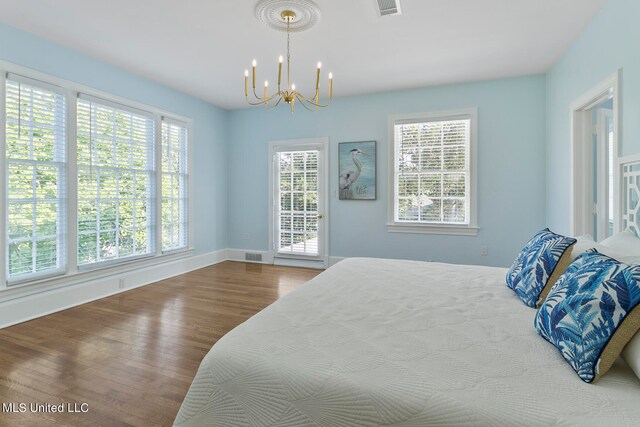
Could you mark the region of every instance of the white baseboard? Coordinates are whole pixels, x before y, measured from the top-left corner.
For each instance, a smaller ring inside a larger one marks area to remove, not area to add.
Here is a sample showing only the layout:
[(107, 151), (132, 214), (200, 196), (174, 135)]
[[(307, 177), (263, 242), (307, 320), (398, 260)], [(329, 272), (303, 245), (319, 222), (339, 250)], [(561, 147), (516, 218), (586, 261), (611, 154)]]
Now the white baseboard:
[[(221, 262), (227, 259), (227, 250), (221, 250), (204, 254), (181, 259), (154, 266), (138, 269), (116, 276), (109, 276), (33, 294), (0, 303), (0, 328), (20, 323), (89, 302), (133, 289)], [(120, 278), (125, 278), (125, 288), (119, 289), (119, 283)]]
[[(223, 249), (216, 251), (176, 260), (157, 265), (132, 270), (119, 274), (88, 280), (83, 282), (41, 291), (0, 302), (0, 329), (60, 311), (76, 306), (150, 284), (227, 260), (247, 262), (244, 255), (248, 252), (262, 255), (262, 264), (274, 264), (273, 253), (266, 251), (259, 251), (236, 249)], [(344, 259), (343, 257), (329, 257), (329, 267)], [(119, 279), (125, 279), (125, 288), (119, 288)], [(300, 265), (287, 264), (293, 266), (304, 266)]]
[[(273, 252), (268, 251), (254, 250), (238, 249), (234, 248), (235, 249), (227, 249), (227, 260), (234, 261), (250, 262), (266, 264), (274, 264), (274, 256)], [(258, 254), (262, 255), (262, 261), (247, 261), (245, 255), (247, 253)], [(330, 267), (343, 260), (347, 257), (339, 257), (329, 256), (328, 259), (328, 266)], [(302, 265), (278, 262), (279, 265), (289, 265), (294, 267), (299, 266), (306, 267), (306, 265)]]
[(325, 269), (325, 263), (320, 260), (308, 260), (291, 258), (275, 257), (273, 264), (275, 265), (282, 266), (295, 267), (317, 269)]

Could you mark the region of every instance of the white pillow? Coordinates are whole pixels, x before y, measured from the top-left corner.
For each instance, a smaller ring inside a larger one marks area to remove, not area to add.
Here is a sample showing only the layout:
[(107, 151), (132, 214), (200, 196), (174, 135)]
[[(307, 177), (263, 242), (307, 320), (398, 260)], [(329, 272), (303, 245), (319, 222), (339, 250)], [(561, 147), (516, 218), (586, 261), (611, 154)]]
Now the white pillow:
[(599, 245), (594, 241), (591, 235), (587, 234), (586, 235), (576, 236), (576, 243), (572, 246), (571, 259), (572, 262), (581, 254), (591, 248), (594, 248)]
[[(604, 242), (613, 238), (605, 239), (602, 243), (598, 243), (593, 240), (592, 236), (587, 234), (588, 235), (576, 236), (576, 243), (572, 246), (571, 259), (572, 262), (582, 253), (589, 249), (594, 248), (600, 253), (608, 256), (626, 264), (640, 264), (640, 252), (633, 255), (628, 252), (619, 250), (620, 249), (605, 245)], [(633, 238), (640, 243), (640, 240), (634, 236)]]
[(624, 348), (621, 354), (626, 362), (640, 379), (640, 332), (638, 332)]
[(600, 245), (608, 247), (622, 253), (626, 256), (640, 257), (640, 239), (634, 235), (634, 233), (629, 229), (608, 238), (602, 241)]

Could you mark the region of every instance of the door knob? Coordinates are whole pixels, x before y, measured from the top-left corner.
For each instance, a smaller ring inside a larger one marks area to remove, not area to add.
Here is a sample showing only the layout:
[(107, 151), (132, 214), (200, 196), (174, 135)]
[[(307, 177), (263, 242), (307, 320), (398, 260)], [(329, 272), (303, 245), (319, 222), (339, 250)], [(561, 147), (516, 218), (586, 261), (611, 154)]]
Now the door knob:
[(317, 217), (317, 219), (322, 219), (324, 215), (322, 214), (318, 214)]

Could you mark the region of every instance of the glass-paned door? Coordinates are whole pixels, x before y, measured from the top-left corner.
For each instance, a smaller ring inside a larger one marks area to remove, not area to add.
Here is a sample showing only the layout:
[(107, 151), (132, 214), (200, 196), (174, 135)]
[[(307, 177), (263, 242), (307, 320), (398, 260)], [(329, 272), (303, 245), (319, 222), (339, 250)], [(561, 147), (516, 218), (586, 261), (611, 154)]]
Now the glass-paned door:
[(289, 150), (284, 147), (274, 153), (273, 161), (274, 165), (274, 248), (277, 255), (305, 258), (320, 258), (323, 253), (323, 200), (322, 153), (320, 149)]

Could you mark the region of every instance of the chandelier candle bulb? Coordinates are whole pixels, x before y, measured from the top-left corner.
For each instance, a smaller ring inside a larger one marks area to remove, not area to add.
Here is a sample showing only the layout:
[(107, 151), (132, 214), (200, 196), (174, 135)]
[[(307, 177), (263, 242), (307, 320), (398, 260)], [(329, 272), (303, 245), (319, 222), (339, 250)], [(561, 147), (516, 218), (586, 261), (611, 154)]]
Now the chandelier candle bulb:
[(321, 68), (321, 64), (322, 63), (318, 62), (316, 80), (316, 104), (317, 102), (317, 97), (319, 86), (319, 81)]
[(281, 85), (281, 77), (283, 60), (283, 56), (282, 55), (279, 57), (278, 76), (278, 92)]
[(245, 82), (245, 97), (248, 97), (248, 70), (245, 70), (244, 78)]
[(264, 90), (265, 106), (267, 105), (267, 101), (266, 100), (268, 97), (268, 81), (265, 81), (264, 86)]
[(329, 98), (332, 99), (332, 87), (333, 75), (330, 71), (329, 76)]
[(257, 63), (255, 59), (252, 62), (253, 80), (253, 88), (255, 91), (256, 85), (256, 69)]

